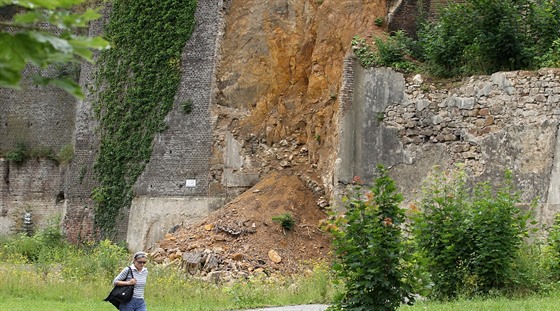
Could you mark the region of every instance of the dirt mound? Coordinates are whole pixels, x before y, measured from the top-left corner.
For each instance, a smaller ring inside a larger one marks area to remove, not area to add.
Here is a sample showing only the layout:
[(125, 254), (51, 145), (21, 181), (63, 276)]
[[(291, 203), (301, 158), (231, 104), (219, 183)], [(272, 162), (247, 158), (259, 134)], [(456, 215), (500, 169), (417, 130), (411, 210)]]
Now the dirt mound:
[[(237, 274), (272, 273), (290, 274), (297, 271), (300, 266), (300, 262), (328, 258), (330, 251), (330, 236), (319, 229), (320, 223), (326, 218), (326, 214), (318, 205), (319, 198), (301, 181), (299, 177), (288, 172), (273, 172), (264, 178), (257, 184), (222, 208), (212, 213), (201, 222), (191, 226), (177, 229), (174, 233), (167, 234), (164, 240), (160, 241), (152, 254), (154, 261), (161, 263), (173, 261), (181, 261), (183, 267), (192, 274), (203, 276), (210, 276), (218, 273)], [(280, 224), (272, 220), (272, 218), (287, 213), (291, 214), (295, 220), (295, 225), (292, 230), (284, 230)]]

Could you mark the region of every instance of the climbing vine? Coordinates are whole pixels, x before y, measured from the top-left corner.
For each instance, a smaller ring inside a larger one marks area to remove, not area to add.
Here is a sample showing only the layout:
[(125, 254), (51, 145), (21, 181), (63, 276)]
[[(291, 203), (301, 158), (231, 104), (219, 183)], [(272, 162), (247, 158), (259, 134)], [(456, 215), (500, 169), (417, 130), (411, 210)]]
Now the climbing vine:
[(105, 29), (105, 36), (111, 43), (112, 48), (101, 53), (97, 78), (97, 86), (99, 90), (99, 101), (95, 105), (96, 116), (99, 121), (100, 147), (94, 168), (99, 185), (93, 189), (92, 197), (96, 203), (95, 223), (102, 235), (109, 236), (115, 234), (115, 223), (121, 209), (129, 207), (133, 196), (132, 187), (150, 159), (153, 139), (156, 133), (167, 128), (164, 119), (171, 109), (176, 91), (180, 81), (181, 53), (194, 28), (194, 16), (197, 0), (120, 0), (113, 1), (111, 15)]

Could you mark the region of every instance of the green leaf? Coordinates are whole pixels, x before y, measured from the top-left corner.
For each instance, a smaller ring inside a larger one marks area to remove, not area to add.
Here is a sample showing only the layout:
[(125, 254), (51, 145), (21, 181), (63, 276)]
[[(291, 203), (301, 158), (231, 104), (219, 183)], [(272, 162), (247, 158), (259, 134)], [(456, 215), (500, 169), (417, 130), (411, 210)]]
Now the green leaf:
[(29, 32), (29, 37), (30, 37), (38, 42), (50, 44), (53, 48), (62, 53), (72, 53), (73, 51), (72, 45), (67, 41), (69, 40), (62, 39), (54, 35), (44, 33), (36, 32)]
[(80, 86), (73, 80), (68, 78), (52, 78), (40, 76), (33, 76), (33, 82), (39, 85), (53, 85), (61, 88), (70, 94), (77, 98), (81, 99), (85, 98)]
[(21, 24), (28, 24), (33, 23), (39, 20), (41, 20), (42, 14), (36, 11), (31, 11), (25, 13), (14, 16), (14, 24), (18, 25)]
[(110, 46), (109, 42), (104, 39), (100, 37), (76, 37), (70, 40), (69, 40), (71, 45), (74, 47), (80, 47), (99, 50), (105, 50), (110, 48)]
[(0, 87), (7, 87), (19, 89), (19, 82), (21, 79), (21, 75), (20, 70), (16, 70), (12, 68), (5, 66), (0, 63)]
[(101, 16), (98, 11), (97, 9), (87, 9), (82, 15), (81, 13), (81, 18), (85, 23), (99, 19)]
[(44, 8), (49, 9), (64, 8), (68, 8), (81, 3), (85, 0), (0, 0), (0, 5), (18, 5), (26, 8), (33, 9)]
[(25, 68), (26, 60), (30, 58), (38, 57), (39, 58), (43, 56), (41, 52), (42, 48), (38, 43), (34, 42), (25, 34), (20, 33), (13, 36), (6, 33), (0, 33), (0, 46), (3, 46), (0, 50), (0, 59), (5, 67), (10, 67), (15, 70), (22, 70)]

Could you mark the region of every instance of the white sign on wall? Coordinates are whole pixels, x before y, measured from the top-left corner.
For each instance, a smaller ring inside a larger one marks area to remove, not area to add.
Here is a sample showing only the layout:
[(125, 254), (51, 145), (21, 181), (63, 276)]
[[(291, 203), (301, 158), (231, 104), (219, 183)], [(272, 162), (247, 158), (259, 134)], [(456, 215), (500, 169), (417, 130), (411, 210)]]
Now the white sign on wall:
[(196, 187), (196, 180), (194, 179), (187, 179), (185, 183), (185, 186), (189, 188), (193, 188)]

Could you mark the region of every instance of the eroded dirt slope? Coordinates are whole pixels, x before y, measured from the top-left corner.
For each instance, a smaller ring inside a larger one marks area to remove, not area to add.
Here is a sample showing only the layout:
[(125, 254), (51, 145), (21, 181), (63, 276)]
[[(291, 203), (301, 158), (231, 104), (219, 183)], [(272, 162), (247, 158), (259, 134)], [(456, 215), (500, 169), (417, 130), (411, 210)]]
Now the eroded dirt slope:
[[(268, 273), (293, 273), (301, 268), (300, 262), (328, 258), (329, 254), (330, 237), (320, 229), (321, 221), (326, 217), (325, 213), (316, 206), (316, 197), (298, 177), (291, 172), (276, 172), (269, 175), (248, 191), (235, 199), (226, 206), (212, 213), (203, 221), (187, 228), (180, 228), (175, 232), (166, 236), (153, 251), (153, 257), (156, 262), (184, 261), (184, 268), (192, 273), (203, 276), (211, 272), (231, 273), (235, 276), (241, 273), (249, 274), (261, 272)], [(296, 222), (292, 230), (284, 230), (280, 224), (272, 220), (272, 218), (287, 213), (291, 214)], [(189, 261), (192, 265), (188, 266)]]

